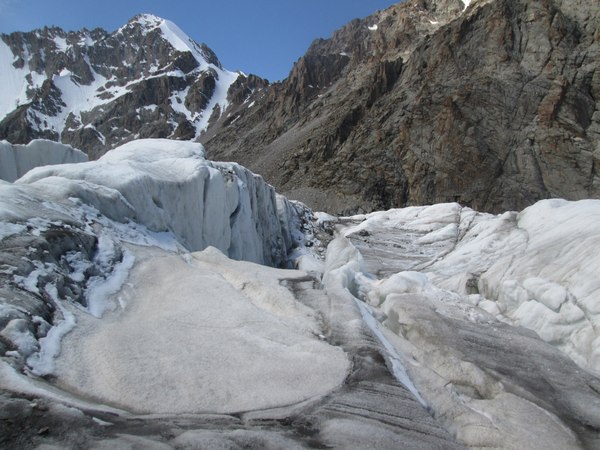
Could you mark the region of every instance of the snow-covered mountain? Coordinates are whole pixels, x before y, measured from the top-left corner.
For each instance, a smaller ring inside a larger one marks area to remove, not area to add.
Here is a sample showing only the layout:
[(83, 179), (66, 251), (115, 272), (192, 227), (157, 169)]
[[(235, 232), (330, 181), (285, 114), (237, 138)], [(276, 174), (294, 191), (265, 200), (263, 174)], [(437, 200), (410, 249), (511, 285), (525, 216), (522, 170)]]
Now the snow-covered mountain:
[(26, 33), (19, 32), (0, 36), (0, 137), (14, 143), (26, 143), (33, 138), (44, 138), (64, 142), (84, 150), (93, 158), (118, 145), (137, 138), (165, 138), (195, 140), (208, 126), (210, 121), (220, 118), (230, 102), (241, 103), (253, 90), (267, 85), (265, 80), (224, 69), (213, 52), (206, 45), (196, 43), (172, 22), (143, 13), (112, 33), (100, 29), (66, 32), (59, 28), (46, 28)]

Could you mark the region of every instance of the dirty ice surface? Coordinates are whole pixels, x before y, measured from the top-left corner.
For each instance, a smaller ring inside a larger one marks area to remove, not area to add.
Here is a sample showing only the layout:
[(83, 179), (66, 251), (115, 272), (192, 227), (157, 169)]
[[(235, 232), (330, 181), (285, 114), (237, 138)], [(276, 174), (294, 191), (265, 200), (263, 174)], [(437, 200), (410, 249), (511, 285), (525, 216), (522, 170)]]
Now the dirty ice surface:
[(464, 303), (474, 316), (488, 314), (497, 319), (534, 330), (543, 339), (566, 353), (578, 364), (600, 374), (600, 239), (600, 200), (569, 201), (553, 199), (541, 201), (519, 213), (510, 211), (501, 215), (482, 214), (456, 204), (442, 204), (385, 211), (348, 218), (342, 232), (344, 236), (351, 237), (358, 249), (373, 262), (366, 263), (367, 269), (379, 273), (381, 280), (363, 287), (369, 302), (376, 306), (382, 306), (389, 295), (400, 293), (429, 294), (445, 301)]
[(225, 413), (270, 408), (292, 404), (325, 394), (343, 383), (350, 363), (343, 351), (320, 340), (320, 329), (313, 311), (297, 302), (289, 291), (280, 285), (279, 280), (306, 276), (301, 272), (268, 268), (251, 263), (231, 261), (213, 247), (201, 252), (182, 255), (162, 254), (146, 249), (133, 270), (118, 298), (122, 308), (97, 319), (83, 313), (79, 314), (80, 326), (65, 338), (55, 374), (63, 387), (95, 398), (104, 403), (142, 413), (195, 413), (206, 412)]

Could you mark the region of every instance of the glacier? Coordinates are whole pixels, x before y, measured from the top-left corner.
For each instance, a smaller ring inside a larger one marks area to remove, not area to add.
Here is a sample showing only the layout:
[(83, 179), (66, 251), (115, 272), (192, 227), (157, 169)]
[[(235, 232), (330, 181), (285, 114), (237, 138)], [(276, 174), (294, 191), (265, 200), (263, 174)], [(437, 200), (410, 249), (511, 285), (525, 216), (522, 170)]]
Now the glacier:
[(47, 165), (85, 162), (89, 160), (86, 154), (68, 145), (65, 145), (46, 140), (33, 140), (28, 145), (11, 144), (6, 141), (0, 141), (0, 180), (12, 182), (19, 178), (32, 169), (36, 167)]
[[(402, 208), (348, 217), (336, 217), (312, 211), (277, 194), (261, 177), (236, 164), (207, 161), (200, 143), (154, 139), (128, 142), (95, 161), (64, 164), (43, 150), (48, 141), (33, 144), (41, 151), (34, 168), (13, 182), (0, 182), (0, 432), (2, 445), (27, 448), (39, 446), (117, 448), (195, 448), (199, 446), (235, 448), (541, 448), (555, 449), (596, 448), (600, 443), (600, 390), (598, 344), (599, 201), (544, 200), (518, 213), (483, 214), (455, 203)], [(12, 153), (1, 153), (0, 162), (14, 157)]]
[(202, 144), (161, 139), (143, 139), (124, 144), (97, 160), (79, 165), (46, 166), (34, 169), (18, 180), (15, 185), (42, 186), (51, 193), (66, 189), (70, 192), (60, 192), (58, 196), (80, 199), (114, 221), (121, 222), (131, 221), (144, 226), (155, 232), (172, 232), (182, 245), (190, 251), (201, 250), (211, 245), (235, 259), (242, 259), (274, 266), (285, 264), (292, 243), (286, 233), (294, 210), (290, 207), (279, 215), (277, 197), (273, 188), (264, 182), (262, 178), (233, 163), (215, 163), (205, 160)]

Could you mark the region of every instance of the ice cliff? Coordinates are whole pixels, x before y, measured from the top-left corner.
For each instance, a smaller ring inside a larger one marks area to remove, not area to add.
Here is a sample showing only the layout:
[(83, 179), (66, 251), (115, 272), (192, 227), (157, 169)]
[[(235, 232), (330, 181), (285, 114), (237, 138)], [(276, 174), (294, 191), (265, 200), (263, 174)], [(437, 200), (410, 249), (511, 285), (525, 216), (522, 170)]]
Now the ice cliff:
[(0, 141), (0, 179), (7, 181), (12, 182), (22, 176), (30, 170), (36, 167), (46, 165), (86, 162), (88, 159), (87, 155), (79, 150), (75, 149), (70, 146), (61, 144), (46, 140), (35, 140), (26, 145), (12, 144), (6, 141)]
[(190, 252), (214, 246), (233, 259), (246, 260), (272, 266), (286, 265), (287, 252), (291, 249), (290, 222), (294, 220), (295, 209), (290, 207), (286, 200), (279, 199), (273, 188), (264, 182), (261, 177), (234, 163), (216, 163), (205, 160), (201, 144), (161, 139), (149, 139), (130, 142), (113, 150), (98, 160), (84, 164), (51, 166), (36, 168), (17, 181), (18, 186), (43, 186), (48, 193), (70, 198), (76, 198), (97, 209), (103, 215), (117, 222), (133, 221), (155, 232), (172, 232), (177, 240)]

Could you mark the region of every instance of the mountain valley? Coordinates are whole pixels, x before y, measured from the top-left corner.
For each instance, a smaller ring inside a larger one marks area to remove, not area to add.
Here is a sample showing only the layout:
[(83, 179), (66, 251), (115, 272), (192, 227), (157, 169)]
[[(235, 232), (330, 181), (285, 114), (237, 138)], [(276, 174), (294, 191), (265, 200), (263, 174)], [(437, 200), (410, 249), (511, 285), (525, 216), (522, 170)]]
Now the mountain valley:
[(275, 82), (225, 69), (209, 46), (193, 41), (172, 21), (141, 13), (113, 33), (98, 29), (67, 32), (55, 27), (0, 36), (0, 449), (299, 449), (303, 448), (444, 449), (600, 449), (600, 250), (600, 5), (578, 0), (408, 0), (347, 24), (327, 39), (316, 39), (285, 80)]

